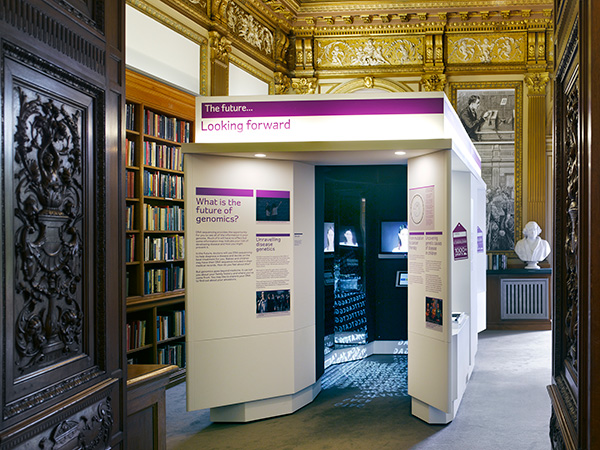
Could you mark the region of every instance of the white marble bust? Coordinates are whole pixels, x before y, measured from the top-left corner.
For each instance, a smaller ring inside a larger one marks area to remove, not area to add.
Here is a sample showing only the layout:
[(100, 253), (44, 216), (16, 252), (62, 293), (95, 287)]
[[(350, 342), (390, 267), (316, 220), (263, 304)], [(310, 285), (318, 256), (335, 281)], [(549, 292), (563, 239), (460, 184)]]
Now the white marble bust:
[(538, 262), (544, 260), (549, 255), (551, 251), (549, 243), (545, 240), (539, 237), (542, 230), (535, 221), (530, 221), (525, 226), (523, 230), (524, 238), (518, 241), (515, 246), (515, 251), (518, 257), (523, 261), (527, 263), (525, 269), (540, 269)]

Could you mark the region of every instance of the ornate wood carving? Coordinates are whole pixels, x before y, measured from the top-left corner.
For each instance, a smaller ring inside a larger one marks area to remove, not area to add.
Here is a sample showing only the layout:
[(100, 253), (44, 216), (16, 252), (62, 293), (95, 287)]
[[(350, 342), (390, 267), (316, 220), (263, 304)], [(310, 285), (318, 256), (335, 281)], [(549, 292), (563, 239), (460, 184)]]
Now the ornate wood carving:
[(566, 195), (564, 209), (567, 213), (566, 220), (566, 237), (563, 248), (565, 257), (566, 295), (564, 299), (566, 312), (565, 321), (564, 343), (566, 348), (565, 361), (572, 370), (576, 384), (578, 377), (578, 323), (579, 295), (578, 288), (579, 284), (578, 265), (579, 195), (579, 147), (578, 143), (579, 123), (579, 91), (575, 82), (572, 88), (566, 95), (564, 147), (564, 155), (566, 159)]
[(82, 110), (66, 103), (26, 88), (16, 87), (14, 95), (18, 98), (16, 116), (14, 185), (15, 189), (15, 285), (16, 289), (15, 332), (16, 355), (14, 363), (21, 375), (70, 357), (80, 351), (82, 338), (82, 306), (81, 302), (83, 211), (82, 148)]

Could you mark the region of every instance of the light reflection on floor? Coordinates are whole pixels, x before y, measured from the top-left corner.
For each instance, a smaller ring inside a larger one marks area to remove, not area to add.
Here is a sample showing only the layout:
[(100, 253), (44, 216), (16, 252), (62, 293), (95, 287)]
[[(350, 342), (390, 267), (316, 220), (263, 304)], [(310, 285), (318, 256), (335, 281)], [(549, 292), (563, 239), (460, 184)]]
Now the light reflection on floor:
[(362, 407), (376, 398), (391, 397), (403, 397), (408, 396), (407, 374), (407, 355), (397, 355), (393, 356), (375, 356), (362, 360), (332, 365), (326, 369), (321, 382), (322, 390), (351, 388), (360, 390), (358, 393), (335, 404), (336, 407)]

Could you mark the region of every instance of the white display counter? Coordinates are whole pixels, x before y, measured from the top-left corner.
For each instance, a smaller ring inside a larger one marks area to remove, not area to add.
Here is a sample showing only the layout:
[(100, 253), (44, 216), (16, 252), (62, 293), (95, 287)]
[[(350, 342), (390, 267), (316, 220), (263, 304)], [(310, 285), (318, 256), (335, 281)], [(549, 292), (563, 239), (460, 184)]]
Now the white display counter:
[[(275, 97), (205, 98), (197, 104), (196, 144), (183, 145), (186, 180), (185, 202), (187, 359), (188, 409), (211, 408), (212, 421), (249, 421), (293, 412), (316, 397), (321, 385), (315, 374), (315, 224), (314, 167), (318, 165), (369, 164), (408, 164), (409, 242), (408, 330), (409, 334), (409, 393), (413, 398), (413, 413), (429, 423), (446, 423), (453, 419), (473, 367), (478, 330), (485, 328), (476, 302), (486, 290), (477, 280), (485, 279), (485, 253), (481, 239), (485, 234), (485, 186), (480, 176), (480, 159), (444, 93), (407, 93), (363, 96), (283, 96)], [(452, 325), (452, 311), (465, 312), (457, 328)]]

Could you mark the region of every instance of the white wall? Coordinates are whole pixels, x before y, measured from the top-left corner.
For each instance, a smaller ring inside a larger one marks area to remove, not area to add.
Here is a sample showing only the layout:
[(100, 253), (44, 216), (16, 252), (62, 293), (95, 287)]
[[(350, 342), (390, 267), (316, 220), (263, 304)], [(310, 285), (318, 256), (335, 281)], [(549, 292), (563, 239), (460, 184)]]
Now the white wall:
[(229, 64), (229, 96), (254, 95), (269, 95), (269, 84), (255, 77), (234, 64)]
[(163, 81), (195, 95), (200, 95), (200, 46), (149, 17), (136, 9), (126, 5), (126, 63), (127, 67)]

